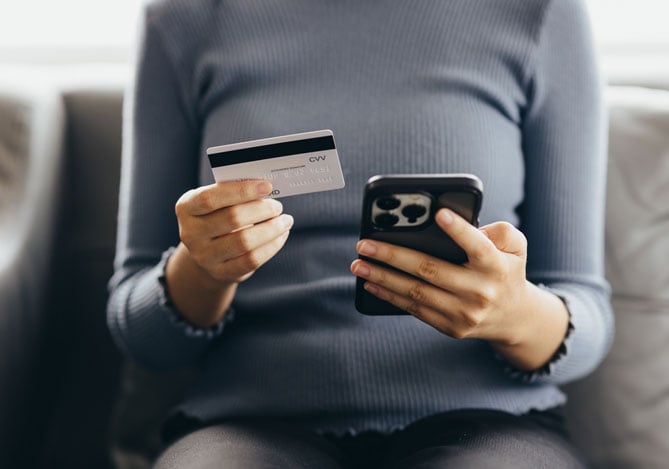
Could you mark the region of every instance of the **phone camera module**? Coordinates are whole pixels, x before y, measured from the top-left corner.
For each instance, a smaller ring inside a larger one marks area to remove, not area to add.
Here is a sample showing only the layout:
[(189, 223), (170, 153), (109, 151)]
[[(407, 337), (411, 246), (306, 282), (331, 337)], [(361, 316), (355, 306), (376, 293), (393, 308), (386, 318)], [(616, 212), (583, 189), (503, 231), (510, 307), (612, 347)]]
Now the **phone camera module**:
[(374, 223), (379, 226), (385, 228), (389, 228), (397, 224), (399, 220), (399, 217), (390, 213), (384, 213), (377, 215), (374, 219)]
[(402, 210), (402, 214), (407, 218), (409, 223), (415, 223), (420, 217), (424, 216), (427, 210), (425, 206), (416, 204), (411, 204), (406, 206)]
[(373, 225), (382, 230), (398, 229), (417, 230), (429, 226), (429, 213), (431, 212), (432, 200), (431, 195), (419, 192), (397, 192), (395, 193), (386, 193), (374, 199), (371, 208), (370, 218)]
[(394, 197), (384, 197), (376, 200), (376, 205), (382, 210), (393, 210), (400, 206), (401, 202), (398, 198)]

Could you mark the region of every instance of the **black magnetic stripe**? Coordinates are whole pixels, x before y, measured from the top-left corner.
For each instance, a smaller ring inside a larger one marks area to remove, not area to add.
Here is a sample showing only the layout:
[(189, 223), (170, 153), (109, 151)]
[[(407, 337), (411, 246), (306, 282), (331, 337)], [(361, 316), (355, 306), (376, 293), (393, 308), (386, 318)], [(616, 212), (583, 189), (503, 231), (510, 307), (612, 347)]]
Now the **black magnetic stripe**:
[(335, 149), (335, 144), (333, 136), (324, 136), (310, 139), (279, 143), (212, 154), (209, 155), (210, 164), (213, 168), (218, 167), (242, 163), (299, 154), (329, 150)]

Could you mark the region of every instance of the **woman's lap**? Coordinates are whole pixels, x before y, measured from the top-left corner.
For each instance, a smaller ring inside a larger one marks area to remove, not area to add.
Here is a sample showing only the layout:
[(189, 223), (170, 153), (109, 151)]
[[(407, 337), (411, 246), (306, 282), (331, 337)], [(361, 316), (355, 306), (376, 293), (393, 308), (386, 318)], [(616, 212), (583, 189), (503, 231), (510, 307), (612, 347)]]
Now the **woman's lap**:
[(504, 412), (483, 410), (467, 410), (447, 413), (427, 418), (409, 426), (400, 434), (393, 437), (384, 468), (400, 469), (417, 468), (425, 469), (453, 467), (458, 468), (585, 468), (584, 464), (568, 440), (560, 414), (553, 411), (545, 412), (535, 412), (519, 417)]
[(156, 463), (156, 469), (187, 468), (263, 469), (267, 468), (370, 469), (375, 468), (399, 469), (418, 468), (425, 469), (454, 467), (461, 468), (585, 468), (564, 434), (558, 416), (550, 413), (532, 413), (519, 417), (498, 411), (468, 410), (446, 413), (423, 419), (392, 435), (369, 432), (353, 437), (320, 436), (292, 424), (262, 419), (239, 419), (210, 426), (192, 432), (176, 441), (167, 448)]
[(158, 469), (186, 468), (200, 469), (226, 468), (224, 469), (307, 468), (339, 469), (343, 467), (339, 452), (335, 446), (324, 438), (288, 423), (257, 419), (239, 419), (202, 428), (186, 435), (169, 446), (159, 458), (154, 467)]

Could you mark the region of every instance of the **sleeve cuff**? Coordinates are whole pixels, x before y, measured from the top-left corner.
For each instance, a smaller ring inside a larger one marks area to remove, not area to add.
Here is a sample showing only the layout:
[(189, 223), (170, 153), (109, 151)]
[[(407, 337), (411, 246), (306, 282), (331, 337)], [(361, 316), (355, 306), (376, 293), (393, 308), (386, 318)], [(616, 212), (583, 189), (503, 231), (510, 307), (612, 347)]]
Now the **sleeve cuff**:
[(213, 339), (221, 334), (226, 324), (233, 321), (234, 317), (234, 309), (228, 310), (222, 319), (215, 324), (206, 328), (195, 325), (188, 321), (176, 307), (172, 301), (167, 287), (166, 276), (166, 269), (167, 263), (174, 252), (176, 248), (171, 247), (164, 252), (158, 265), (159, 272), (158, 281), (160, 286), (159, 295), (159, 303), (161, 308), (165, 311), (173, 325), (182, 330), (187, 337), (196, 338)]

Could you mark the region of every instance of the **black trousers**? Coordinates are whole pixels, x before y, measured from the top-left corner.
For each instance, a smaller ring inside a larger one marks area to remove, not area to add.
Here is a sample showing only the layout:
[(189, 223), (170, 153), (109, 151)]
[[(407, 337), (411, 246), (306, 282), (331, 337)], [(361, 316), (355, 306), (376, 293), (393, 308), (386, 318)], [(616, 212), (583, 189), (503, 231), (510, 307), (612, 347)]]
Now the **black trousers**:
[(178, 439), (167, 447), (155, 464), (156, 469), (188, 468), (197, 469), (261, 469), (270, 468), (329, 469), (488, 468), (502, 469), (545, 468), (585, 468), (585, 465), (568, 440), (559, 408), (543, 412), (533, 412), (520, 416), (492, 410), (462, 410), (436, 415), (417, 421), (401, 431), (390, 434), (368, 432), (353, 436), (318, 435), (290, 422), (261, 419), (235, 419), (198, 429)]

